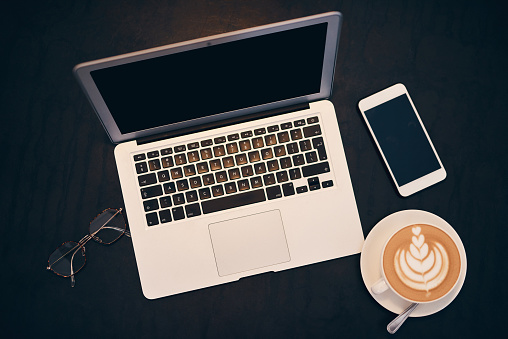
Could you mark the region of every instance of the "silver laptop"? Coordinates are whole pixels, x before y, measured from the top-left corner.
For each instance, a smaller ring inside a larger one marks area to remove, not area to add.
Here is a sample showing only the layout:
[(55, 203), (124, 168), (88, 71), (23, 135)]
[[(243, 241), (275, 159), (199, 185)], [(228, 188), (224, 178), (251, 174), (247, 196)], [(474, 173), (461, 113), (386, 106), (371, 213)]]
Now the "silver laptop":
[(326, 100), (331, 94), (342, 16), (338, 11), (312, 16), (165, 46), (80, 64), (73, 70), (113, 143), (117, 143), (115, 156), (143, 292), (147, 298), (152, 299), (234, 281), (244, 277), (271, 271), (278, 271), (359, 253), (364, 239), (334, 108), (331, 102)]

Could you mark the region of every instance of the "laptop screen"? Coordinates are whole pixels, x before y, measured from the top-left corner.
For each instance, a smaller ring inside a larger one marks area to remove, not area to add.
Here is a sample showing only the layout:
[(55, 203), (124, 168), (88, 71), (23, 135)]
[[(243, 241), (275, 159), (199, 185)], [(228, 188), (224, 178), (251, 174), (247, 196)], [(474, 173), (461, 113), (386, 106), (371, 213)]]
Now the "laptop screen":
[(96, 70), (89, 72), (122, 134), (133, 132), (200, 118), (216, 114), (319, 93), (320, 90), (328, 22), (235, 41)]

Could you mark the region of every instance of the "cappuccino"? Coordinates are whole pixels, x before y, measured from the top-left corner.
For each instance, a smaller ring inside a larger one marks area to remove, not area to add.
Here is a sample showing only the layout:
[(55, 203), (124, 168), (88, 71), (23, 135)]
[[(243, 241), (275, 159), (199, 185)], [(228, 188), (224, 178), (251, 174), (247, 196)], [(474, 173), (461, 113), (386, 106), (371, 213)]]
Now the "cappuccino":
[(423, 224), (414, 224), (403, 228), (394, 234), (386, 243), (382, 258), (382, 263), (385, 279), (394, 291), (404, 298), (420, 303), (434, 301), (446, 295), (455, 285), (459, 278), (461, 267), (461, 257), (456, 244), (446, 232), (434, 226)]

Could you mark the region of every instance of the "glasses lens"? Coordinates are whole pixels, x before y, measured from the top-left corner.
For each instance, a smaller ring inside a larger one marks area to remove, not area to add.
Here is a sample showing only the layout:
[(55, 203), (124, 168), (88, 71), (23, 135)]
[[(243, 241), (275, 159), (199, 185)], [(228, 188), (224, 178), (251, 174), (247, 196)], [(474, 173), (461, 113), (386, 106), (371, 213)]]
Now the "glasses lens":
[(103, 212), (93, 220), (90, 224), (90, 233), (96, 241), (106, 244), (110, 244), (116, 240), (125, 233), (126, 225), (124, 218), (122, 214), (119, 210), (113, 209), (108, 209)]
[(68, 277), (80, 270), (84, 266), (86, 259), (83, 247), (81, 247), (78, 243), (73, 241), (70, 241), (63, 244), (52, 253), (49, 258), (49, 267), (56, 273), (63, 276)]

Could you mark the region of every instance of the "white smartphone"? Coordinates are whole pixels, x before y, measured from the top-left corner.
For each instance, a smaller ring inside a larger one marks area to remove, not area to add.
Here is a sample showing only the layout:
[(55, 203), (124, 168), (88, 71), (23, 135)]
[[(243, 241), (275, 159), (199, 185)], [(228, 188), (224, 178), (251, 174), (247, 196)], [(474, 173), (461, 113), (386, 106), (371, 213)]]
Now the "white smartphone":
[(361, 100), (358, 105), (364, 119), (387, 167), (400, 195), (406, 197), (443, 180), (446, 176), (446, 172), (411, 99), (405, 86), (399, 83)]

